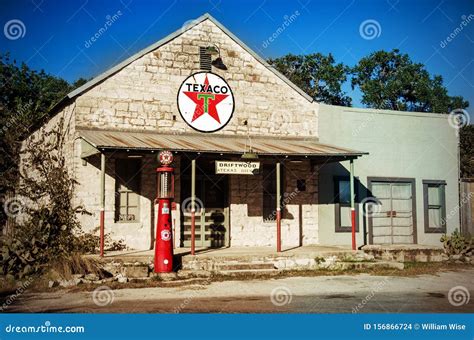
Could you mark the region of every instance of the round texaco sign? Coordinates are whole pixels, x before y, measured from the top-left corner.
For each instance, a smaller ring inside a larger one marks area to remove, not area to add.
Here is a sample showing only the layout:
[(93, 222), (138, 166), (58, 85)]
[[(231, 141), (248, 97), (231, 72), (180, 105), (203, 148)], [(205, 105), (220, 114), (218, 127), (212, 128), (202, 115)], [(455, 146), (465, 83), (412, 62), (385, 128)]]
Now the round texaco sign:
[(188, 77), (182, 84), (178, 92), (178, 108), (182, 117), (187, 124), (194, 129), (201, 132), (214, 132), (219, 130), (226, 126), (232, 117), (234, 109), (234, 98), (230, 87), (223, 78), (215, 74), (208, 72), (199, 72)]
[(173, 154), (169, 151), (163, 151), (159, 153), (159, 160), (162, 165), (168, 165), (172, 163), (173, 161)]

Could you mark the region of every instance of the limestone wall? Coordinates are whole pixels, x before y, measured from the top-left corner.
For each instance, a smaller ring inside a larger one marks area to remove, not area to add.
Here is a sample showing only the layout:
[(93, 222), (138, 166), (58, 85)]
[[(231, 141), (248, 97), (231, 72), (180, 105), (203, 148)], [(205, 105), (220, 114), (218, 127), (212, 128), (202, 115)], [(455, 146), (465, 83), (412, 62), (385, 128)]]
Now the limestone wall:
[(231, 121), (220, 133), (226, 134), (283, 135), (300, 135), (317, 137), (317, 114), (318, 104), (311, 103), (268, 69), (225, 34), (222, 30), (208, 19), (166, 44), (136, 60), (117, 73), (100, 83), (77, 98), (77, 126), (119, 129), (154, 130), (162, 132), (194, 132), (182, 119), (177, 108), (177, 94), (180, 86), (187, 76), (199, 70), (199, 47), (215, 44), (220, 48), (222, 58), (229, 70), (223, 71), (213, 68), (213, 72), (222, 76), (231, 86), (235, 100), (235, 111)]
[[(282, 186), (282, 221), (281, 225), (282, 235), (282, 244), (287, 247), (312, 244), (318, 244), (318, 209), (317, 205), (318, 179), (317, 169), (311, 166), (310, 161), (306, 160), (300, 163), (282, 162), (282, 171), (284, 175)], [(265, 221), (262, 215), (263, 198), (263, 174), (255, 176), (230, 176), (231, 246), (276, 246), (276, 221)], [(297, 180), (305, 180), (306, 190), (302, 191), (297, 190)]]

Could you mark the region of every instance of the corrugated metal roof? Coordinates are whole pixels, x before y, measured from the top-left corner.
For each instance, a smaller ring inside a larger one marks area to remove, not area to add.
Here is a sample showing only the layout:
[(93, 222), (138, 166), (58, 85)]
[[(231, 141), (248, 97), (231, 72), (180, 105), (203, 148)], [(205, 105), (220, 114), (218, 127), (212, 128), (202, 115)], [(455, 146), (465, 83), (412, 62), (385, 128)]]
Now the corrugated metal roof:
[[(83, 129), (78, 131), (80, 136), (90, 144), (99, 149), (169, 150), (176, 151), (184, 151), (212, 153), (241, 154), (249, 149), (249, 139), (245, 136), (237, 136), (201, 134), (160, 134), (152, 132), (140, 132), (108, 130), (89, 130)], [(314, 139), (295, 137), (251, 136), (250, 140), (252, 151), (260, 155), (289, 155), (320, 156), (360, 156), (367, 153), (320, 143)]]

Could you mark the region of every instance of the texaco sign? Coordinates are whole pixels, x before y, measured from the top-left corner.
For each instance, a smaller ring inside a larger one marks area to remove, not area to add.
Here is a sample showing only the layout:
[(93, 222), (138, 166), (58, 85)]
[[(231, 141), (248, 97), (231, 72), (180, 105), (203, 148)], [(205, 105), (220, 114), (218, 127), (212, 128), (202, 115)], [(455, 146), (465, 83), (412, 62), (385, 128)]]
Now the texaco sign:
[(188, 77), (182, 84), (178, 92), (178, 108), (181, 115), (185, 122), (194, 129), (201, 132), (214, 132), (219, 130), (226, 126), (232, 118), (234, 107), (234, 98), (231, 89), (224, 79), (215, 74), (207, 72), (199, 72)]

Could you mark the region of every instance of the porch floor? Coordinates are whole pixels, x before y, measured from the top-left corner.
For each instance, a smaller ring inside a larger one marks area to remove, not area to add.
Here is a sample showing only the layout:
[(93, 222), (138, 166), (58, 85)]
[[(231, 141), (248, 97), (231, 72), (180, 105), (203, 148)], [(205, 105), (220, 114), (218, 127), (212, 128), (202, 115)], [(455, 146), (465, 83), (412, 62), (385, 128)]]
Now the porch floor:
[[(352, 251), (350, 246), (335, 246), (309, 245), (308, 246), (294, 247), (285, 249), (279, 254), (274, 247), (241, 247), (211, 248), (196, 248), (196, 257), (219, 257), (262, 256), (289, 256), (312, 253), (335, 253)], [(104, 258), (110, 259), (117, 258), (124, 259), (141, 257), (142, 258), (154, 257), (154, 250), (124, 250), (122, 251), (114, 251), (106, 252)], [(174, 255), (179, 256), (190, 256), (190, 248), (174, 248)]]

